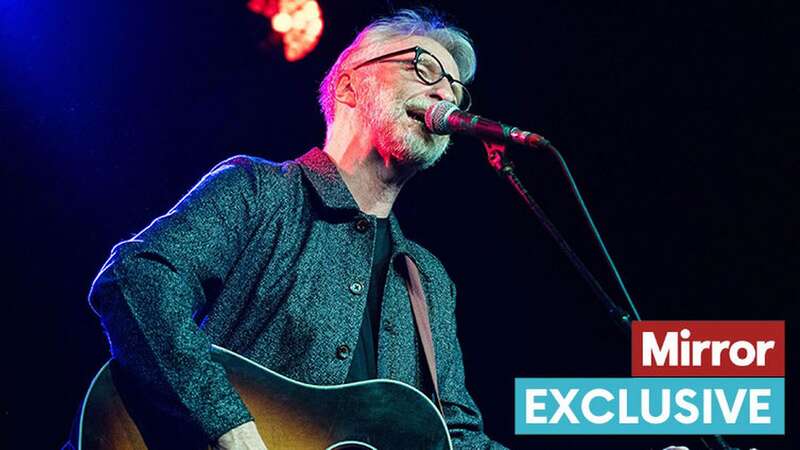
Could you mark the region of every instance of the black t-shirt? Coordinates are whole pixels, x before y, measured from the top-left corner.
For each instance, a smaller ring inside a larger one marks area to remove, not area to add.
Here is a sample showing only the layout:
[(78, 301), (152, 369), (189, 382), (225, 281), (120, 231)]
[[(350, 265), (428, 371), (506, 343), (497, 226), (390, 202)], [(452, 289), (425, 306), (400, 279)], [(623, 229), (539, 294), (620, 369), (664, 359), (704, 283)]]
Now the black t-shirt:
[(346, 382), (351, 382), (377, 378), (377, 359), (378, 333), (380, 321), (380, 312), (391, 251), (391, 243), (388, 219), (378, 218), (376, 225), (375, 245), (367, 301), (357, 346), (353, 354), (353, 358)]

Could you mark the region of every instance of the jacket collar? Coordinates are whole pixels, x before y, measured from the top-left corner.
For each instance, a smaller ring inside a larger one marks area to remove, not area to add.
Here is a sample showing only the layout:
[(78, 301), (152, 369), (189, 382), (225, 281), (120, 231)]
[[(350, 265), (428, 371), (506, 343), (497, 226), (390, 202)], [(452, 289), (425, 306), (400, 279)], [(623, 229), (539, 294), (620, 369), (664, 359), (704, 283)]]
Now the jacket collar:
[[(359, 211), (358, 206), (343, 180), (335, 164), (326, 153), (316, 146), (305, 154), (296, 159), (306, 177), (326, 207), (331, 209), (343, 211), (351, 210), (353, 214), (367, 216)], [(410, 255), (414, 260), (418, 260), (415, 254), (413, 243), (407, 240), (402, 232), (398, 221), (393, 211), (389, 215), (391, 239), (393, 243), (392, 258), (401, 253)], [(424, 269), (419, 266), (420, 272)]]
[(347, 209), (358, 210), (358, 206), (340, 175), (337, 167), (327, 154), (320, 149), (316, 147), (300, 157), (296, 160), (301, 167), (306, 177), (314, 188), (326, 207), (334, 209)]

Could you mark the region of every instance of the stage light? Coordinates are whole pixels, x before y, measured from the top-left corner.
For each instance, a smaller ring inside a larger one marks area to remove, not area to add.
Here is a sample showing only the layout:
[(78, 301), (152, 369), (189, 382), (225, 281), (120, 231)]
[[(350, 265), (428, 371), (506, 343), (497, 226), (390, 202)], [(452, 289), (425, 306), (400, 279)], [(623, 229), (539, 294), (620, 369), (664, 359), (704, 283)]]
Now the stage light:
[(284, 12), (280, 12), (272, 17), (271, 23), (274, 30), (279, 33), (284, 33), (288, 31), (292, 28), (293, 24), (292, 16)]
[(262, 15), (266, 17), (271, 17), (278, 12), (278, 1), (272, 0), (250, 0), (247, 6), (251, 11), (257, 14)]
[(247, 6), (253, 12), (267, 17), (270, 21), (273, 32), (279, 35), (284, 47), (284, 56), (289, 61), (296, 61), (303, 58), (314, 49), (319, 41), (324, 25), (321, 8), (315, 0), (250, 0)]

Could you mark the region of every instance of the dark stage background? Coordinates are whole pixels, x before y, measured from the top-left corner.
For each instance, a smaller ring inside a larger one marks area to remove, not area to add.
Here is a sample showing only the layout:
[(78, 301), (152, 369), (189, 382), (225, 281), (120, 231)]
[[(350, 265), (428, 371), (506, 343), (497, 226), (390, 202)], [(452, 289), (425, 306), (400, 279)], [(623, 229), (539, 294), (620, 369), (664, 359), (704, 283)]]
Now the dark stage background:
[[(168, 209), (216, 162), (240, 152), (284, 161), (322, 143), (325, 128), (315, 100), (317, 84), (338, 53), (370, 19), (389, 12), (389, 3), (320, 0), (326, 23), (320, 46), (300, 63), (285, 63), (278, 49), (259, 47), (267, 32), (267, 21), (246, 10), (244, 1), (201, 0), (182, 2), (74, 0), (47, 2), (0, 1), (0, 134), (3, 219), (3, 341), (2, 448), (55, 448), (65, 439), (73, 414), (95, 370), (107, 357), (107, 344), (86, 300), (89, 285), (115, 243), (132, 235)], [(651, 319), (786, 319), (788, 334), (787, 437), (730, 437), (741, 448), (797, 449), (796, 327), (797, 261), (798, 82), (797, 11), (775, 2), (467, 2), (432, 1), (474, 37), (479, 63), (473, 91), (476, 112), (541, 132), (563, 151), (643, 317)], [(484, 413), (488, 434), (515, 448), (659, 448), (676, 441), (700, 449), (696, 439), (675, 437), (538, 437), (513, 435), (513, 377), (556, 376), (629, 376), (629, 344), (611, 324), (577, 274), (510, 190), (487, 166), (479, 142), (457, 137), (446, 159), (408, 184), (396, 209), (406, 232), (440, 256), (459, 288), (458, 320), (470, 390)], [(622, 301), (552, 157), (517, 149), (518, 169), (531, 191), (616, 299)], [(413, 2), (393, 1), (394, 8), (414, 6)]]

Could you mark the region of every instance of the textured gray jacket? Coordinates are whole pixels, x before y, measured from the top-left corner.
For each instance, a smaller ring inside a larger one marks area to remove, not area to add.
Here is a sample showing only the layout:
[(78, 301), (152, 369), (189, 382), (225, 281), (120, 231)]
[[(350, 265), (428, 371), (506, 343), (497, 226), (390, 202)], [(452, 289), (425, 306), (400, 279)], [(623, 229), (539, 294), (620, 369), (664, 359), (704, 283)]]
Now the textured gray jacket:
[[(226, 347), (280, 373), (303, 382), (325, 385), (344, 383), (358, 338), (371, 273), (375, 218), (361, 213), (330, 158), (317, 148), (296, 160), (278, 164), (248, 156), (236, 156), (217, 165), (167, 214), (159, 218), (132, 239), (117, 244), (91, 288), (90, 303), (100, 317), (117, 363), (156, 396), (162, 406), (181, 416), (209, 441), (252, 418), (220, 366), (209, 359), (210, 343)], [(424, 374), (409, 299), (399, 266), (405, 253), (417, 263), (427, 297), (445, 417), (456, 448), (503, 448), (486, 437), (479, 411), (465, 388), (462, 355), (456, 335), (454, 286), (440, 262), (429, 252), (404, 237), (393, 214), (390, 218), (392, 253), (382, 306), (378, 348), (378, 375), (422, 388)]]

